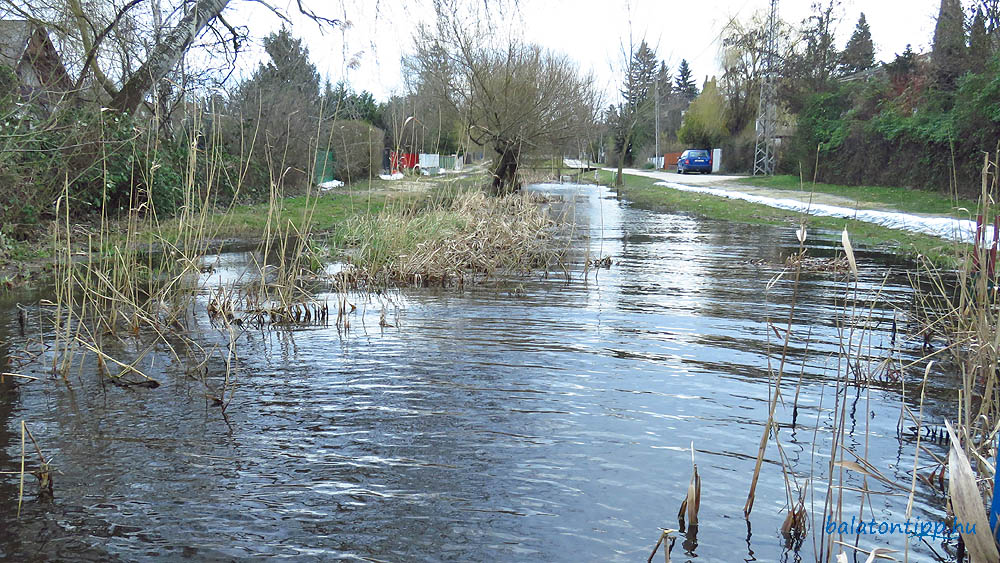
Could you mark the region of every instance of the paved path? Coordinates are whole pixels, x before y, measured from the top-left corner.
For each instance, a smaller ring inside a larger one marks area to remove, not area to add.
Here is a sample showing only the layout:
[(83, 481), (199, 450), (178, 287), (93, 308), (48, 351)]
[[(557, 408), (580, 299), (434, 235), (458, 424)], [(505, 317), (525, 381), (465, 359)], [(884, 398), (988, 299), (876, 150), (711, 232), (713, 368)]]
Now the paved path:
[[(975, 239), (976, 223), (972, 221), (937, 215), (919, 215), (886, 208), (884, 204), (859, 201), (841, 196), (803, 191), (764, 188), (738, 183), (746, 176), (718, 175), (682, 175), (663, 171), (624, 169), (623, 173), (653, 178), (661, 181), (656, 184), (673, 189), (741, 200), (786, 210), (824, 216), (854, 219), (890, 228), (938, 236), (945, 239), (971, 243)], [(993, 240), (992, 227), (988, 227), (985, 240)]]
[[(741, 182), (749, 176), (713, 174), (708, 175), (694, 174), (678, 174), (674, 172), (632, 169), (623, 169), (623, 173), (652, 178), (667, 182), (696, 186), (710, 186), (717, 189), (779, 199), (792, 199), (807, 203), (811, 202), (850, 208), (891, 210), (886, 208), (884, 204), (869, 202), (863, 202), (850, 198), (829, 194), (762, 187), (750, 185)], [(606, 170), (614, 172), (615, 170), (606, 168)]]

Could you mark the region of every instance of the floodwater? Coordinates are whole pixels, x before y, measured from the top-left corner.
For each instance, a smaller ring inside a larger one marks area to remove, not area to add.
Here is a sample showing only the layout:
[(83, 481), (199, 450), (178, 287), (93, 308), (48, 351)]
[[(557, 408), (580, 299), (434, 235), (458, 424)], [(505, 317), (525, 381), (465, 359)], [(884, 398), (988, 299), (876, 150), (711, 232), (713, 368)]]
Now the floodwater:
[[(604, 188), (550, 184), (536, 189), (560, 194), (579, 225), (574, 256), (612, 256), (611, 268), (532, 277), (500, 288), (411, 289), (368, 300), (357, 297), (349, 331), (325, 325), (247, 332), (238, 337), (237, 386), (226, 421), (205, 397), (203, 385), (163, 367), (159, 389), (101, 387), (94, 373), (73, 373), (68, 386), (36, 365), (39, 382), (4, 387), (0, 405), (0, 471), (17, 472), (20, 466), (20, 421), (25, 420), (56, 469), (53, 500), (38, 499), (30, 476), (20, 519), (16, 518), (18, 477), (0, 474), (0, 558), (23, 560), (247, 559), (416, 561), (645, 561), (663, 528), (678, 528), (677, 513), (691, 477), (692, 444), (702, 484), (700, 526), (673, 546), (673, 561), (813, 561), (814, 543), (826, 514), (823, 508), (834, 411), (839, 333), (859, 323), (844, 316), (844, 303), (863, 309), (872, 356), (917, 359), (921, 343), (905, 337), (913, 293), (888, 256), (860, 255), (862, 276), (856, 293), (831, 271), (803, 273), (777, 419), (784, 458), (799, 487), (812, 487), (805, 503), (814, 527), (803, 543), (789, 547), (780, 532), (787, 498), (779, 451), (770, 443), (749, 522), (742, 512), (768, 410), (770, 364), (776, 368), (793, 289), (789, 275), (767, 287), (797, 243), (793, 229), (736, 225), (629, 208)], [(910, 485), (914, 444), (896, 434), (902, 396), (898, 384), (885, 384), (846, 392), (845, 445), (864, 456), (891, 480)], [(872, 495), (863, 515), (880, 520), (904, 522), (906, 496)], [(0, 305), (0, 355), (22, 346), (13, 301)], [(913, 518), (942, 518), (943, 495), (923, 485), (916, 495)], [(947, 378), (934, 378), (924, 414), (937, 420), (950, 411)], [(912, 542), (911, 560), (928, 560), (950, 548), (944, 541)], [(249, 256), (223, 255), (215, 277), (234, 279)], [(903, 547), (902, 535), (862, 536), (860, 547)], [(811, 235), (811, 255), (832, 257), (836, 247)], [(842, 496), (847, 519), (859, 512), (856, 492)], [(913, 396), (923, 365), (904, 374)], [(797, 423), (792, 427), (793, 401), (801, 373)], [(860, 476), (846, 471), (846, 486), (861, 487)], [(206, 343), (218, 340), (202, 317)], [(391, 327), (378, 326), (383, 306)], [(22, 304), (39, 298), (21, 294)]]

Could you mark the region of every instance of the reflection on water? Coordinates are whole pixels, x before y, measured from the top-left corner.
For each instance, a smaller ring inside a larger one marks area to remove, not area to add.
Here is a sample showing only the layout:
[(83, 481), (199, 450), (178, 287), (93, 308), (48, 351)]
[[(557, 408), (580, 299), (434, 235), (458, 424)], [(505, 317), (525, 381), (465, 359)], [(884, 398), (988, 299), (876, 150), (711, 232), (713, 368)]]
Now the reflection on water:
[[(674, 560), (794, 560), (780, 535), (786, 489), (773, 444), (768, 452), (750, 524), (741, 512), (768, 408), (768, 368), (780, 352), (769, 318), (783, 329), (792, 287), (785, 281), (764, 290), (795, 241), (792, 229), (749, 227), (623, 207), (604, 188), (558, 185), (538, 188), (561, 194), (586, 235), (576, 256), (612, 255), (611, 269), (518, 282), (518, 289), (412, 289), (401, 292), (397, 327), (379, 328), (380, 302), (359, 298), (350, 332), (324, 327), (245, 332), (239, 339), (239, 385), (226, 422), (205, 399), (201, 384), (173, 375), (158, 390), (101, 388), (93, 374), (75, 374), (71, 388), (50, 380), (21, 387), (15, 399), (0, 404), (2, 471), (11, 471), (20, 460), (19, 439), (10, 434), (23, 417), (59, 467), (54, 504), (27, 503), (21, 523), (15, 523), (10, 478), (0, 488), (0, 516), (7, 531), (0, 552), (11, 558), (140, 559), (153, 557), (432, 560), (635, 561), (647, 557), (662, 528), (677, 528), (676, 513), (690, 480), (692, 441), (703, 485), (698, 534), (677, 539)], [(791, 426), (792, 406), (778, 406), (781, 444), (801, 486), (812, 476), (818, 504), (809, 513), (820, 524), (833, 418), (833, 384), (844, 288), (830, 273), (804, 273), (793, 334), (813, 336), (808, 352), (798, 339), (789, 348), (786, 403), (802, 371), (797, 426)], [(900, 394), (887, 388), (849, 394), (847, 445), (866, 456), (892, 479), (909, 482), (913, 446), (895, 438)], [(860, 303), (873, 306), (873, 350), (889, 346), (891, 321), (911, 298), (904, 279), (890, 277), (882, 289), (884, 268), (871, 266), (858, 290)], [(870, 509), (878, 518), (902, 520), (905, 498), (874, 495)], [(237, 280), (246, 256), (233, 253), (220, 261), (214, 277)], [(940, 517), (941, 498), (926, 490), (916, 498), (915, 515)], [(902, 340), (904, 357), (914, 357), (920, 345)], [(845, 512), (857, 511), (856, 498), (845, 494)], [(832, 256), (833, 247), (817, 245), (812, 254)], [(812, 559), (811, 539), (806, 540), (801, 558)], [(901, 537), (877, 538), (899, 548)], [(10, 310), (0, 326), (16, 326)], [(946, 397), (946, 381), (930, 395)], [(203, 321), (208, 342), (218, 338)]]

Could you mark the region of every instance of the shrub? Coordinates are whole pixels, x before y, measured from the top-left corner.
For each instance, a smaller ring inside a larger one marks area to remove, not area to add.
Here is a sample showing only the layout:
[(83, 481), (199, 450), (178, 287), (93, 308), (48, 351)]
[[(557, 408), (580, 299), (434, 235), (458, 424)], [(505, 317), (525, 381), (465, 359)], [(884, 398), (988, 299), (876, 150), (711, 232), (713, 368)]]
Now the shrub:
[(720, 171), (728, 173), (743, 173), (752, 172), (754, 163), (756, 143), (755, 124), (751, 123), (738, 135), (728, 138), (721, 143), (722, 155)]
[(379, 129), (363, 121), (357, 120), (337, 120), (330, 124), (328, 133), (323, 137), (329, 140), (329, 149), (334, 153), (335, 171), (337, 178), (347, 183), (368, 177), (372, 172), (380, 169), (384, 144), (384, 133)]

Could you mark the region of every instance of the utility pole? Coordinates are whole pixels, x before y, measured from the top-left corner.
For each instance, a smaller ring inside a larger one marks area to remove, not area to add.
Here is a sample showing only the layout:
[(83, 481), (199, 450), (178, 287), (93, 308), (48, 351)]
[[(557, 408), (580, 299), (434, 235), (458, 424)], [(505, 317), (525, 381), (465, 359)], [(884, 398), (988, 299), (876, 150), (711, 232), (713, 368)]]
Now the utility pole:
[[(660, 100), (659, 91), (660, 73), (657, 72), (655, 80), (655, 85), (654, 89), (655, 93), (655, 145), (654, 162), (658, 163), (660, 156), (660, 147), (659, 138), (660, 132), (659, 121), (660, 113), (659, 106)], [(662, 167), (662, 164), (657, 166), (658, 168)]]
[(777, 125), (777, 99), (775, 82), (776, 68), (775, 60), (777, 47), (777, 0), (771, 0), (767, 29), (758, 116), (756, 122), (756, 136), (753, 175), (774, 175), (776, 142), (775, 136)]

